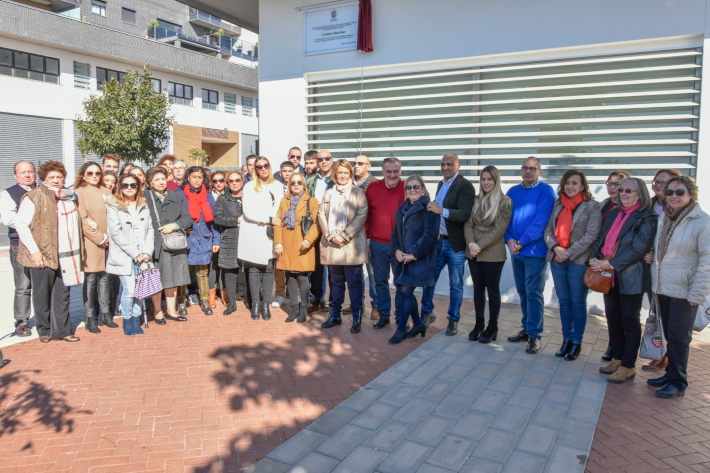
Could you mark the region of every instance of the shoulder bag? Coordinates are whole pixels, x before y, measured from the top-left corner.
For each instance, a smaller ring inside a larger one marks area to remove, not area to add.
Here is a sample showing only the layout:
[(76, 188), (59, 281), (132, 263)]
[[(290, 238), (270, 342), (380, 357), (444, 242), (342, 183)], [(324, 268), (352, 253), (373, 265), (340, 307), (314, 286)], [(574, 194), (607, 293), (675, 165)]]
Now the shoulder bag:
[(652, 298), (648, 317), (645, 324), (639, 355), (640, 358), (651, 360), (659, 361), (666, 355), (667, 342), (664, 335), (662, 325), (660, 318), (660, 309), (658, 297), (655, 293)]
[[(612, 283), (615, 275), (615, 270), (612, 269), (608, 271), (595, 271), (590, 267), (588, 267), (585, 272), (584, 277), (584, 282), (587, 287), (593, 291), (604, 294), (608, 294), (612, 287)], [(614, 257), (619, 245), (619, 241), (617, 241), (614, 248), (612, 256), (604, 259), (608, 260)]]
[(314, 223), (313, 219), (310, 212), (310, 201), (311, 197), (310, 196), (306, 204), (306, 215), (302, 217), (301, 223), (302, 227), (302, 232), (304, 237), (307, 235), (311, 228)]
[[(190, 250), (189, 242), (183, 229), (179, 229), (167, 234), (161, 233), (162, 245), (167, 251), (171, 251)], [(155, 194), (151, 192), (152, 201), (159, 227), (163, 226), (161, 225), (159, 214), (155, 200)]]

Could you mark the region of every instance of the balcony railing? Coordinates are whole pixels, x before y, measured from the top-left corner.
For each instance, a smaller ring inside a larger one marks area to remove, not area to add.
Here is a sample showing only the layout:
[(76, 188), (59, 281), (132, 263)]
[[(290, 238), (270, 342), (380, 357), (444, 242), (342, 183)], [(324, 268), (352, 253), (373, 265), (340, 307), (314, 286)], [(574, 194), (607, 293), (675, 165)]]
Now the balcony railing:
[(226, 35), (235, 35), (237, 36), (241, 34), (241, 28), (220, 18), (190, 6), (189, 11), (189, 21), (194, 24), (197, 24), (206, 28), (215, 29), (222, 28)]

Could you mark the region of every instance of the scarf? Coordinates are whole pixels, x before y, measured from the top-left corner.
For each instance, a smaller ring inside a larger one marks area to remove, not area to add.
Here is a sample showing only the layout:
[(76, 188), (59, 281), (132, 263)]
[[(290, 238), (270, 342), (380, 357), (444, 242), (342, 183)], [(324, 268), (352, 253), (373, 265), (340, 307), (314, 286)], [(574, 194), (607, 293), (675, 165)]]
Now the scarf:
[(406, 216), (411, 209), (413, 205), (413, 201), (412, 203), (409, 199), (405, 199), (404, 203), (402, 205), (402, 210), (404, 215)]
[(345, 185), (335, 185), (331, 193), (330, 204), (328, 219), (328, 234), (326, 238), (330, 241), (334, 237), (339, 234), (347, 227), (349, 208), (349, 199), (353, 185), (351, 181)]
[(209, 203), (207, 197), (208, 193), (204, 185), (198, 190), (193, 189), (191, 185), (187, 185), (185, 194), (188, 200), (189, 206), (189, 211), (194, 221), (198, 222), (200, 218), (200, 214), (202, 214), (206, 223), (213, 221), (213, 217), (212, 208)]
[(76, 194), (72, 191), (68, 189), (62, 189), (60, 193), (60, 199), (57, 203), (58, 221), (57, 238), (58, 236), (58, 252), (59, 264), (62, 274), (62, 279), (65, 286), (69, 286), (82, 284), (85, 276), (81, 270), (81, 248), (80, 239), (82, 234), (80, 228), (77, 208), (74, 202), (76, 199)]
[(664, 206), (665, 217), (661, 231), (661, 235), (662, 239), (659, 243), (658, 254), (658, 262), (662, 261), (664, 257), (672, 236), (675, 230), (683, 219), (691, 212), (695, 205), (695, 202), (691, 202), (679, 212), (673, 212), (673, 209), (669, 206)]
[(560, 247), (567, 249), (571, 246), (571, 234), (573, 218), (573, 213), (580, 204), (587, 199), (581, 192), (571, 200), (568, 196), (564, 194), (560, 197), (560, 202), (563, 207), (558, 216), (555, 232), (555, 238)]
[(283, 221), (288, 229), (291, 230), (295, 229), (296, 223), (296, 214), (295, 210), (297, 205), (302, 199), (306, 193), (305, 191), (297, 196), (291, 195), (290, 204), (289, 208), (285, 213), (283, 217)]
[(622, 228), (630, 215), (641, 207), (641, 203), (640, 201), (628, 208), (625, 207), (619, 202), (619, 212), (615, 220), (605, 238), (603, 247), (602, 248), (602, 254), (606, 259), (610, 259), (614, 257), (614, 249)]

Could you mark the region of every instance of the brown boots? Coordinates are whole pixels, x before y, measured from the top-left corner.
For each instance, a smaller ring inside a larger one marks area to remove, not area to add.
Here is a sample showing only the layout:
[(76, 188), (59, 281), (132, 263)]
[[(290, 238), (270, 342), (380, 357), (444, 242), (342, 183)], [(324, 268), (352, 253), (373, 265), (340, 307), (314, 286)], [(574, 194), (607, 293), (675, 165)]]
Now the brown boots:
[(621, 360), (614, 359), (608, 364), (599, 368), (600, 373), (609, 374), (608, 381), (610, 383), (620, 384), (628, 380), (633, 379), (636, 373), (636, 368), (628, 368), (621, 366)]
[(216, 288), (214, 288), (209, 290), (209, 307), (211, 308), (215, 308), (217, 307), (216, 302)]
[(226, 288), (223, 287), (221, 290), (221, 300), (224, 306), (227, 307), (229, 303), (229, 301)]
[(664, 356), (661, 360), (657, 361), (656, 360), (652, 360), (648, 362), (641, 367), (642, 370), (654, 370), (664, 368), (667, 366), (668, 362), (668, 357)]
[(610, 363), (599, 368), (599, 372), (606, 374), (611, 374), (615, 372), (620, 368), (621, 364), (621, 360), (613, 359)]

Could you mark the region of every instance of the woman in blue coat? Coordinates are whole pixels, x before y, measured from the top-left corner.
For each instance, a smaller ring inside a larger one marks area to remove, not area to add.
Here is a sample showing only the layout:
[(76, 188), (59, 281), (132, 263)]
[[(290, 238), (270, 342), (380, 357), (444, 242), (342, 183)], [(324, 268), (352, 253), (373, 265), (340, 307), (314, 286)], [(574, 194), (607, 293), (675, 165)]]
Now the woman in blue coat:
[(201, 309), (205, 315), (212, 315), (212, 310), (209, 305), (209, 267), (213, 254), (218, 252), (220, 248), (220, 235), (219, 226), (214, 223), (213, 210), (215, 203), (214, 197), (204, 183), (206, 179), (206, 172), (202, 167), (194, 166), (189, 168), (186, 173), (187, 179), (182, 188), (177, 191), (187, 204), (189, 211), (194, 223), (188, 237), (190, 248), (188, 254), (188, 264), (193, 267), (197, 276)]
[[(391, 239), (391, 247), (397, 259), (394, 270), (394, 279), (397, 286), (397, 292), (402, 305), (399, 309), (401, 314), (397, 330), (388, 343), (394, 344), (401, 343), (406, 337), (413, 338), (420, 334), (425, 337), (426, 328), (420, 318), (417, 301), (413, 293), (416, 287), (433, 286), (436, 282), (434, 277), (440, 221), (440, 216), (425, 209), (430, 200), (423, 179), (417, 175), (411, 175), (405, 183), (405, 195), (407, 200), (399, 207), (395, 216), (395, 226)], [(414, 327), (407, 333), (406, 327), (410, 314)]]

